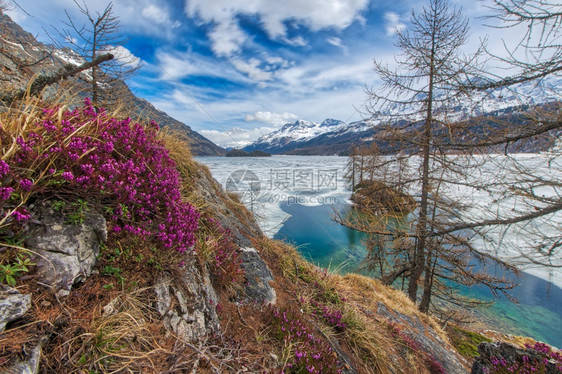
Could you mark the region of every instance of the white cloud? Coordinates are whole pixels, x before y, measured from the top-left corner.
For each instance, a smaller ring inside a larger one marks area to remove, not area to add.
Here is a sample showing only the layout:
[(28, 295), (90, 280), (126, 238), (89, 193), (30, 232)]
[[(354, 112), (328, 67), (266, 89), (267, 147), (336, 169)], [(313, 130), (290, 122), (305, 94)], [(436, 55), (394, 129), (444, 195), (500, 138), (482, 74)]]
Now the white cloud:
[(385, 28), (387, 36), (391, 36), (395, 34), (395, 33), (403, 30), (406, 28), (406, 24), (401, 21), (401, 17), (397, 13), (391, 12), (385, 12), (384, 16), (385, 22)]
[(275, 128), (267, 127), (262, 127), (251, 129), (245, 129), (238, 127), (234, 127), (225, 131), (213, 130), (208, 130), (204, 129), (199, 131), (201, 134), (220, 146), (225, 147), (241, 148), (251, 143), (261, 136), (276, 130)]
[(338, 47), (342, 47), (342, 42), (341, 38), (337, 37), (330, 37), (326, 39), (327, 43), (328, 43), (334, 46)]
[(231, 81), (238, 82), (250, 83), (248, 79), (233, 68), (221, 63), (215, 59), (188, 52), (186, 53), (172, 52), (161, 50), (157, 50), (155, 54), (157, 62), (156, 66), (151, 67), (160, 72), (160, 78), (169, 81), (176, 81), (183, 78), (196, 75), (223, 78)]
[(138, 68), (141, 64), (141, 59), (133, 54), (126, 48), (122, 46), (113, 46), (105, 49), (105, 51), (114, 55), (114, 59), (120, 64), (129, 68)]
[[(231, 54), (241, 47), (246, 38), (241, 35), (242, 31), (238, 26), (237, 15), (248, 15), (257, 16), (260, 20), (263, 28), (272, 39), (278, 39), (290, 44), (299, 45), (306, 45), (306, 41), (300, 37), (290, 39), (286, 37), (287, 31), (285, 22), (289, 21), (302, 24), (315, 31), (328, 28), (339, 30), (345, 29), (355, 21), (362, 21), (361, 12), (366, 8), (369, 0), (289, 0), (285, 1), (257, 0), (186, 0), (185, 9), (188, 16), (197, 17), (204, 23), (215, 25), (209, 36), (213, 45), (213, 49), (224, 55)], [(224, 42), (218, 35), (226, 37), (230, 39), (226, 49), (224, 45), (215, 46)], [(226, 33), (229, 29), (233, 33)]]
[(372, 55), (367, 51), (362, 54), (357, 54), (350, 57), (341, 57), (330, 59), (313, 59), (305, 61), (298, 65), (277, 72), (276, 77), (282, 86), (294, 95), (299, 94), (309, 94), (318, 95), (320, 91), (333, 88), (342, 84), (353, 86), (362, 87), (374, 78), (372, 70)]
[(303, 37), (299, 36), (291, 39), (284, 38), (283, 41), (290, 45), (303, 47), (308, 45), (308, 43)]
[(220, 22), (208, 35), (212, 43), (211, 47), (214, 53), (218, 56), (225, 56), (227, 57), (232, 55), (238, 51), (247, 39), (247, 35), (242, 30), (235, 21), (228, 21), (226, 22)]
[(287, 123), (292, 122), (298, 119), (298, 116), (294, 114), (286, 112), (282, 113), (282, 114), (265, 111), (259, 111), (252, 114), (247, 114), (245, 117), (245, 121), (252, 122), (259, 122), (271, 124), (277, 127), (279, 127)]
[(171, 27), (172, 28), (178, 28), (182, 24), (178, 21), (174, 21), (172, 22), (168, 11), (164, 9), (153, 4), (151, 4), (143, 8), (141, 13), (143, 17), (157, 24)]
[(273, 77), (272, 73), (258, 68), (261, 62), (255, 58), (245, 61), (239, 58), (230, 60), (234, 67), (239, 71), (243, 73), (248, 75), (251, 80), (261, 82), (268, 81), (272, 81)]
[(177, 54), (173, 54), (161, 51), (156, 51), (156, 57), (162, 70), (161, 78), (167, 80), (171, 79), (174, 80), (178, 79), (194, 74), (199, 70), (192, 61), (184, 56)]

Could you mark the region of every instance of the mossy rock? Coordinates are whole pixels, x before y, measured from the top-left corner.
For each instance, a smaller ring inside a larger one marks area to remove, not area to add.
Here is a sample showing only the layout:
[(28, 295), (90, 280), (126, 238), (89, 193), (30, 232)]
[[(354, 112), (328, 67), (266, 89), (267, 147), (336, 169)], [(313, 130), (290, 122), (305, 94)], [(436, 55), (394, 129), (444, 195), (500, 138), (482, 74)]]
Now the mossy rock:
[(450, 337), (452, 343), (456, 350), (463, 356), (467, 358), (473, 358), (479, 356), (478, 351), (478, 345), (482, 342), (491, 342), (493, 341), (478, 333), (472, 331), (466, 330), (457, 326), (450, 326), (447, 330)]

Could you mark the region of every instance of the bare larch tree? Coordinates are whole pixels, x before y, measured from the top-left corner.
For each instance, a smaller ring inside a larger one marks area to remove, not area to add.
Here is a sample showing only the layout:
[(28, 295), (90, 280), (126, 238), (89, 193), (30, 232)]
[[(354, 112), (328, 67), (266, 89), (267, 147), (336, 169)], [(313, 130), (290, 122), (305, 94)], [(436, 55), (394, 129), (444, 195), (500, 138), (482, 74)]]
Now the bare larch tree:
[(81, 4), (74, 0), (79, 12), (87, 19), (83, 25), (79, 20), (74, 19), (69, 12), (65, 10), (66, 18), (64, 22), (68, 29), (63, 30), (57, 30), (60, 35), (71, 48), (87, 61), (95, 61), (102, 54), (112, 53), (115, 58), (103, 64), (93, 66), (89, 69), (92, 100), (95, 105), (99, 105), (103, 95), (102, 85), (104, 87), (117, 79), (126, 79), (135, 73), (140, 67), (140, 60), (123, 47), (127, 40), (119, 32), (119, 18), (114, 15), (112, 2), (108, 4), (102, 12), (92, 12), (85, 3)]
[[(374, 141), (385, 146), (381, 151), (384, 157), (372, 153), (373, 162), (363, 158), (363, 164), (375, 167), (378, 171), (358, 170), (365, 182), (355, 193), (371, 196), (372, 203), (345, 217), (337, 217), (340, 222), (371, 235), (370, 262), (389, 261), (389, 272), (380, 275), (387, 284), (401, 277), (407, 280), (407, 291), (410, 299), (417, 303), (420, 285), (422, 289), (419, 310), (428, 312), (434, 298), (456, 303), (461, 300), (451, 291), (459, 284), (469, 285), (484, 284), (494, 292), (503, 292), (513, 286), (510, 282), (487, 271), (484, 267), (498, 265), (515, 270), (499, 258), (477, 249), (461, 229), (442, 233), (443, 229), (462, 223), (466, 200), (461, 196), (469, 182), (467, 177), (480, 163), (460, 148), (451, 149), (452, 138), (462, 124), (456, 117), (450, 118), (450, 109), (462, 101), (465, 105), (470, 100), (466, 90), (459, 90), (459, 85), (478, 71), (477, 60), (481, 50), (468, 57), (460, 52), (469, 35), (468, 21), (458, 9), (450, 7), (447, 0), (431, 0), (422, 10), (411, 14), (409, 29), (397, 32), (396, 45), (401, 53), (395, 59), (395, 69), (375, 60), (374, 69), (382, 81), (382, 87), (368, 92), (371, 99), (370, 114), (373, 121), (379, 122)], [(378, 194), (389, 195), (386, 199), (374, 198)], [(387, 218), (392, 209), (392, 223)], [(389, 202), (394, 203), (394, 208), (389, 210)], [(374, 176), (375, 180), (368, 181), (367, 176)], [(383, 209), (376, 209), (377, 204)]]

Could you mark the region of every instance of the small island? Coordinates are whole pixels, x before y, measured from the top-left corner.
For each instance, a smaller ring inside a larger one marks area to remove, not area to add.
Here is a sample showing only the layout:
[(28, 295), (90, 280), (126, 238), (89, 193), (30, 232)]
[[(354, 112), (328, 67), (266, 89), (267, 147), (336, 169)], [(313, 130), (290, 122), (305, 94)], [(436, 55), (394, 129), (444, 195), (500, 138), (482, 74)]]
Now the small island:
[(239, 149), (233, 149), (229, 151), (228, 151), (225, 156), (228, 157), (270, 157), (273, 156), (269, 153), (263, 151), (255, 150), (251, 152), (247, 152)]

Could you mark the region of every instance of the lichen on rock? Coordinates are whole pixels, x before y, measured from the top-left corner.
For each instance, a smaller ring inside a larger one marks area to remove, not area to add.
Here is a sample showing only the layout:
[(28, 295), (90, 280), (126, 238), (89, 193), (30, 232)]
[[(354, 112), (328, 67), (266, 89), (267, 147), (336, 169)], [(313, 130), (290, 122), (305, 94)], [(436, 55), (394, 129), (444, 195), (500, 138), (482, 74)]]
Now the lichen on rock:
[(34, 208), (36, 218), (35, 223), (30, 223), (30, 228), (27, 234), (26, 246), (36, 253), (34, 260), (37, 264), (39, 282), (50, 287), (61, 296), (67, 295), (74, 283), (88, 277), (91, 273), (99, 253), (101, 243), (107, 240), (106, 220), (102, 215), (94, 211), (85, 213), (82, 223), (76, 224), (67, 223), (63, 214), (53, 210), (47, 202)]

